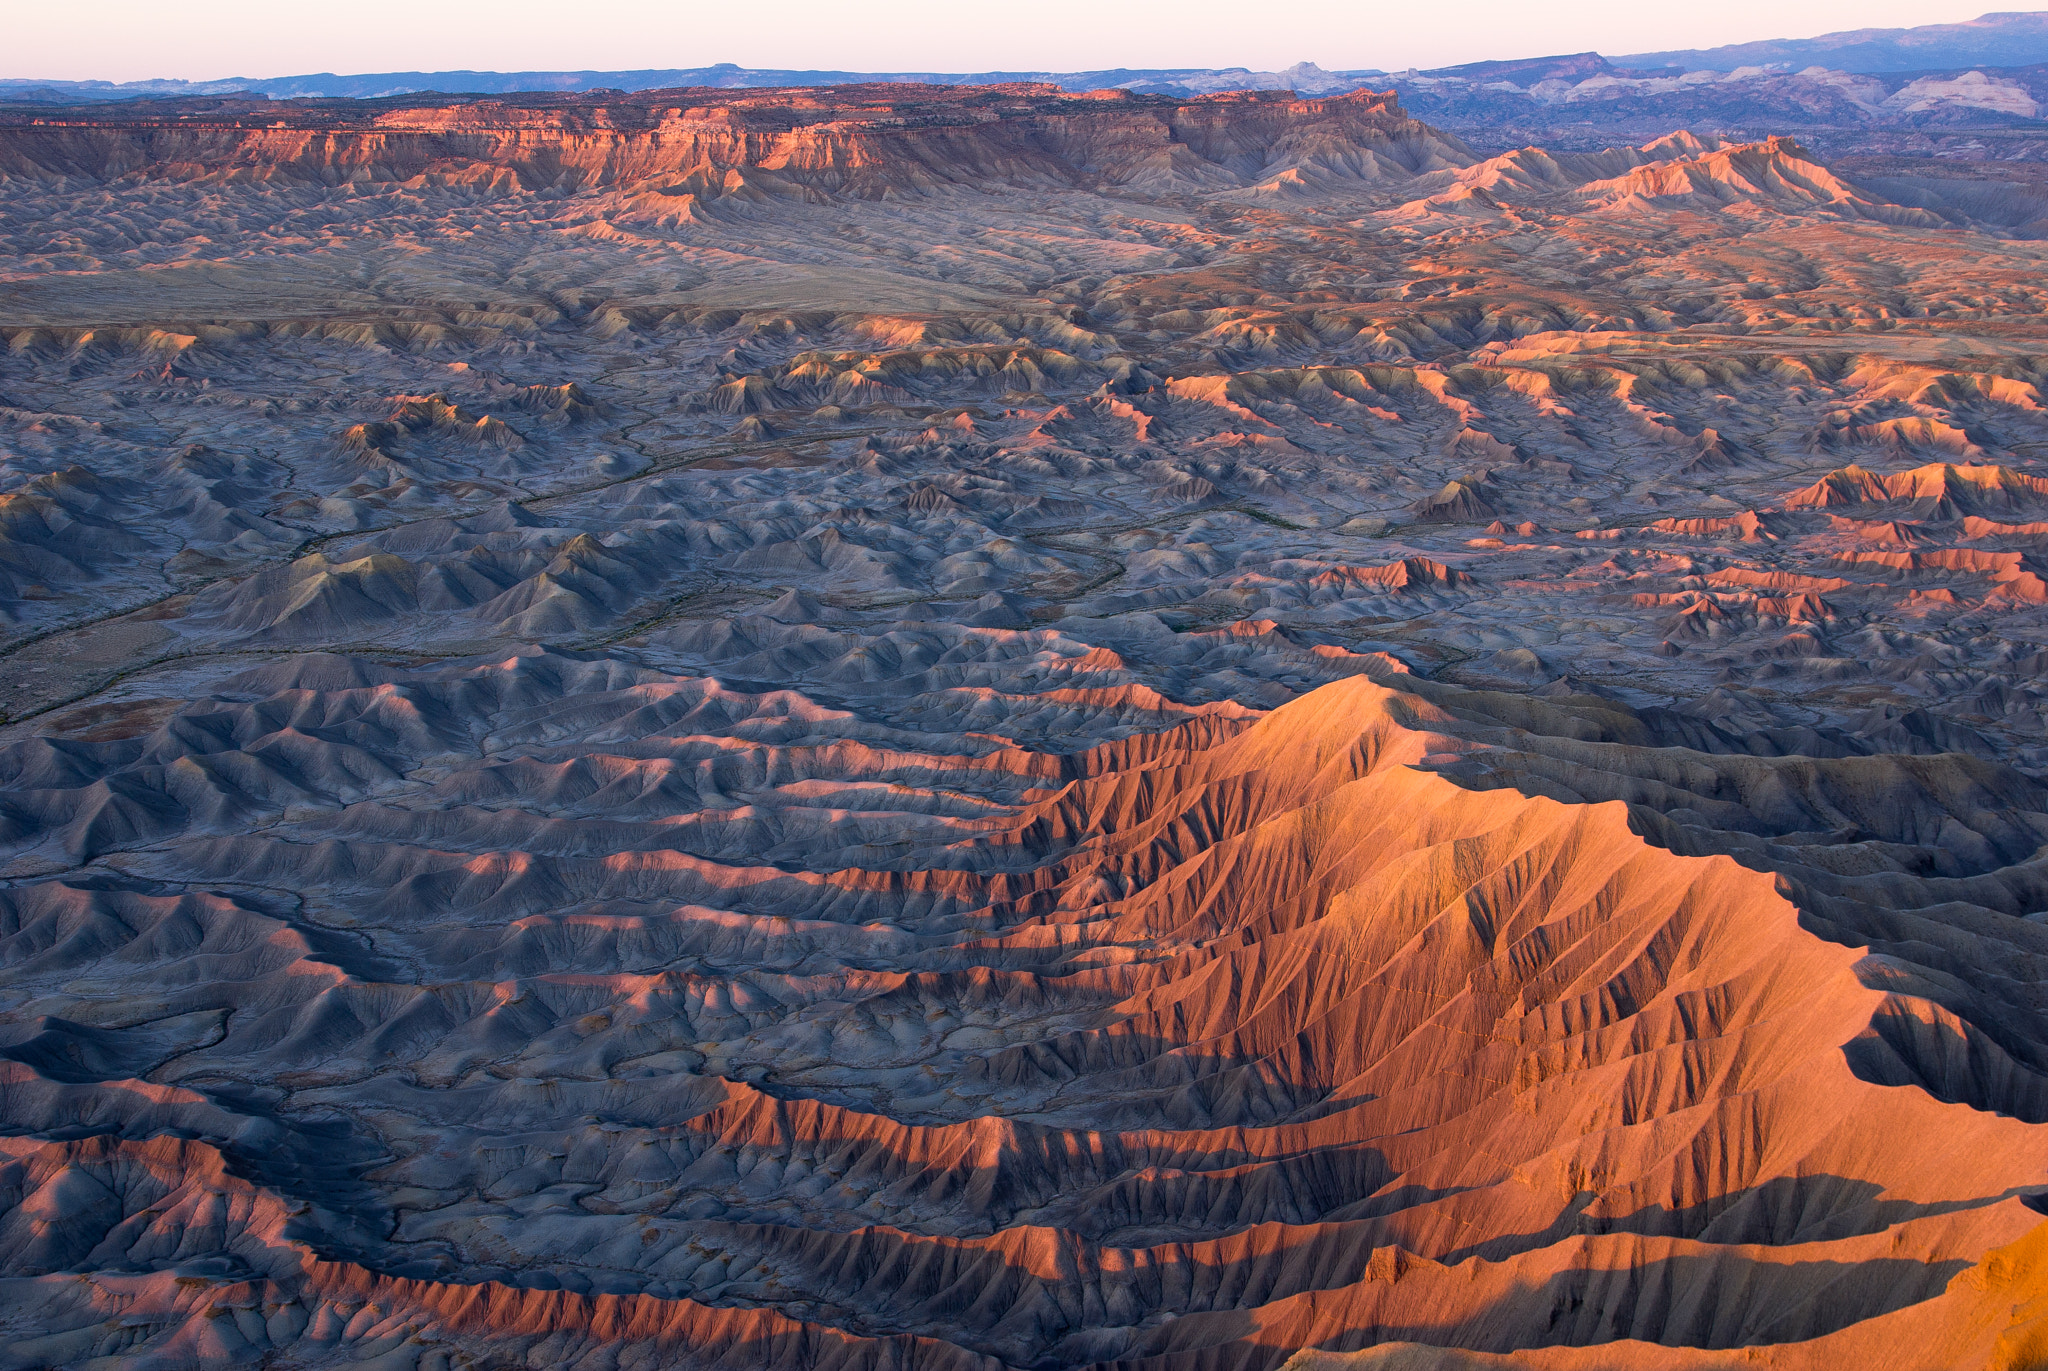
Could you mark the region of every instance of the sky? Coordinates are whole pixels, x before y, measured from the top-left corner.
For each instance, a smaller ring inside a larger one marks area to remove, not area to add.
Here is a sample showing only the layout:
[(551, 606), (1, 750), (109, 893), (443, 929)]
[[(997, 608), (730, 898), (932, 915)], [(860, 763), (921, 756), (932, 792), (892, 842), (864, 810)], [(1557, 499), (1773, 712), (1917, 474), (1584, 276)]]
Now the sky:
[(1272, 71), (1307, 59), (1327, 69), (1424, 67), (1589, 50), (1618, 54), (1814, 35), (1841, 29), (1953, 22), (1978, 16), (1986, 0), (1717, 0), (1689, 5), (1637, 0), (1458, 0), (1454, 5), (1378, 0), (1036, 0), (1013, 6), (978, 0), (774, 0), (753, 4), (689, 0), (41, 0), (11, 0), (0, 45), (0, 77), (124, 80), (431, 70), (617, 70), (696, 67), (721, 62), (757, 67), (890, 71), (1085, 70), (1119, 67), (1246, 67)]

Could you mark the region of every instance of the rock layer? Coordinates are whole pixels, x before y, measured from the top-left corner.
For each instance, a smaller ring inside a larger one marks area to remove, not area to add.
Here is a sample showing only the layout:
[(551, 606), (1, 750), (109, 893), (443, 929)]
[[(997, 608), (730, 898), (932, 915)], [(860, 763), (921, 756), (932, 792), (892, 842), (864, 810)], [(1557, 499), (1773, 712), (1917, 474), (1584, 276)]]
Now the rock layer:
[(1287, 156), (1337, 155), (1354, 164), (1390, 160), (1401, 173), (1451, 164), (1465, 151), (1455, 139), (1405, 117), (1388, 90), (1300, 100), (1287, 91), (1236, 92), (1181, 100), (1110, 90), (1072, 96), (1047, 83), (963, 88), (891, 85), (738, 92), (699, 89), (591, 97), (533, 97), (452, 105), (408, 101), (277, 110), (278, 118), (251, 118), (239, 111), (36, 114), (0, 123), (0, 173), (12, 179), (274, 179), (367, 185), (415, 180), (509, 182), (544, 190), (644, 188), (665, 198), (792, 193), (849, 193), (867, 198), (953, 186), (1019, 185), (1230, 184)]

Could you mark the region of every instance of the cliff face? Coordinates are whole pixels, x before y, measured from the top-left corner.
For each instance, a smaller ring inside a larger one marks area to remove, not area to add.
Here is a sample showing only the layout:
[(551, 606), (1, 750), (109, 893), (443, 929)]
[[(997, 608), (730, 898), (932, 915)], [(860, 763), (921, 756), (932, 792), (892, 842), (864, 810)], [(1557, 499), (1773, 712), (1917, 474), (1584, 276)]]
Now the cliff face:
[(1388, 91), (1302, 101), (1282, 92), (1251, 92), (1183, 100), (1103, 91), (1072, 97), (1047, 84), (953, 89), (914, 86), (872, 86), (752, 93), (700, 90), (457, 104), (261, 105), (162, 112), (75, 110), (0, 120), (0, 173), (12, 177), (170, 180), (288, 178), (332, 184), (514, 178), (527, 187), (565, 191), (686, 180), (694, 192), (723, 190), (726, 173), (763, 173), (806, 188), (863, 195), (1002, 182), (1057, 186), (1121, 184), (1162, 174), (1208, 185), (1237, 184), (1291, 155), (1341, 149), (1354, 160), (1376, 154), (1412, 173), (1470, 161), (1461, 144), (1407, 117)]

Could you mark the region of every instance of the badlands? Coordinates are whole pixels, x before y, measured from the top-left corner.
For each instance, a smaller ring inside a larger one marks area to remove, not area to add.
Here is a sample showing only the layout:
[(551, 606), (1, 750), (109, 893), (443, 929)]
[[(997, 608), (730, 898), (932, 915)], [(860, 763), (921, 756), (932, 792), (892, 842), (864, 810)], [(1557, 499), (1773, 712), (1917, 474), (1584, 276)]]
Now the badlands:
[(2048, 216), (1998, 168), (1901, 158), (1859, 179), (1784, 136), (1484, 156), (1372, 92), (1324, 97), (862, 86), (270, 102), (205, 98), (0, 109), (0, 1367), (831, 1368), (835, 1371), (1952, 1368), (2048, 1366)]

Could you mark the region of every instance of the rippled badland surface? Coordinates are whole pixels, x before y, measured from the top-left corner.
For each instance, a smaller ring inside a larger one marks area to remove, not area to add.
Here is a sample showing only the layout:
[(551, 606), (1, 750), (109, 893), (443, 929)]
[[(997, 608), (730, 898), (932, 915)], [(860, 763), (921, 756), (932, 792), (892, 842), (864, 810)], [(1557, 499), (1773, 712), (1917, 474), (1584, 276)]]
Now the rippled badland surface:
[(2048, 1354), (2048, 856), (2048, 436), (2044, 256), (2007, 181), (1956, 174), (1846, 180), (1785, 139), (1478, 157), (1381, 97), (1197, 99), (862, 87), (354, 105), (47, 111), (0, 121), (0, 1260), (0, 1366), (1126, 1368), (2032, 1367)]

